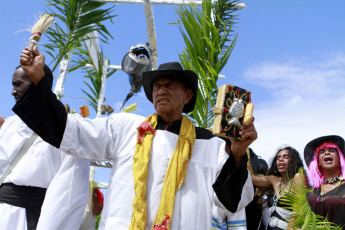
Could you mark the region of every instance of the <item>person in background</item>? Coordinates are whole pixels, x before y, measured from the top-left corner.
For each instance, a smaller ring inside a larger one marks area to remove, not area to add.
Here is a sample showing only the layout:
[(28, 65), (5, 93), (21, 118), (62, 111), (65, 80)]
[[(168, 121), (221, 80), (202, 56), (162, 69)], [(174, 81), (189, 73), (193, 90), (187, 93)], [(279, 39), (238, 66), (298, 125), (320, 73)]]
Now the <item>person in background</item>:
[(267, 176), (263, 176), (251, 175), (254, 186), (266, 188), (273, 188), (274, 192), (274, 196), (268, 196), (269, 216), (269, 222), (266, 226), (266, 229), (279, 230), (288, 228), (288, 224), (291, 214), (291, 210), (286, 209), (287, 207), (279, 201), (280, 197), (286, 193), (288, 193), (291, 188), (293, 181), (299, 179), (299, 174), (298, 172), (300, 168), (303, 168), (303, 163), (298, 152), (293, 147), (288, 146), (278, 149), (278, 150), (273, 159), (271, 166), (268, 171)]
[(0, 129), (5, 121), (5, 118), (2, 116), (0, 116)]
[[(65, 153), (44, 141), (39, 137), (35, 138), (35, 133), (16, 115), (7, 118), (0, 130), (0, 178), (4, 178), (3, 182), (0, 186), (0, 228), (4, 229), (19, 230), (32, 229), (45, 230), (78, 229), (80, 225), (83, 213), (87, 202), (88, 180), (89, 169), (88, 162), (65, 154)], [(12, 80), (13, 89), (12, 94), (17, 102), (24, 97), (26, 91), (31, 84), (31, 80), (21, 67), (15, 69)], [(31, 138), (34, 140), (23, 156), (6, 177), (4, 175), (7, 170), (21, 149)], [(42, 70), (46, 75), (50, 87), (52, 86), (53, 76), (48, 66), (44, 66)]]
[(104, 197), (102, 192), (98, 187), (93, 189), (92, 209), (94, 214), (97, 216), (101, 214), (104, 204)]
[[(232, 141), (230, 158), (226, 153), (224, 141), (212, 135), (210, 131), (197, 127), (183, 114), (193, 111), (196, 102), (198, 85), (198, 76), (192, 71), (183, 69), (179, 62), (162, 63), (157, 70), (144, 72), (143, 77), (143, 85), (146, 97), (151, 102), (156, 112), (147, 118), (133, 114), (113, 114), (108, 117), (89, 119), (76, 115), (66, 115), (64, 107), (47, 85), (45, 75), (42, 69), (44, 65), (44, 57), (34, 46), (32, 53), (27, 47), (22, 52), (20, 62), (23, 67), (34, 83), (27, 93), (26, 97), (14, 106), (13, 111), (17, 114), (45, 140), (70, 154), (90, 161), (113, 160), (113, 165), (100, 225), (100, 229), (211, 229), (212, 201), (219, 200), (223, 207), (233, 213), (244, 208), (253, 198), (253, 188), (246, 166), (247, 160), (245, 153), (248, 146), (258, 137), (253, 122), (241, 126), (240, 133), (243, 141)], [(52, 110), (42, 112), (46, 107)]]
[[(264, 197), (267, 190), (267, 188), (262, 188), (254, 186), (254, 199), (247, 205), (245, 209), (246, 213), (247, 225), (247, 229), (260, 230), (265, 229), (264, 220), (268, 218), (267, 216), (268, 214), (265, 201)], [(247, 154), (249, 155), (250, 159), (248, 162), (248, 165), (250, 162), (249, 170), (251, 174), (258, 176), (262, 176), (267, 175), (268, 169), (268, 165), (265, 160), (256, 154), (254, 152), (251, 148), (248, 148)]]
[(92, 188), (92, 186), (90, 186), (91, 197), (89, 197), (89, 201), (84, 214), (81, 226), (80, 225), (80, 230), (94, 230), (96, 227), (96, 216), (100, 215), (102, 211), (104, 203), (104, 197), (102, 191), (97, 187)]
[(335, 135), (325, 136), (319, 137), (311, 141), (305, 146), (304, 153), (304, 158), (308, 168), (308, 176), (310, 184), (312, 185), (313, 191), (307, 194), (308, 202), (313, 212), (324, 217), (327, 217), (328, 221), (332, 222), (344, 228), (345, 230), (345, 184), (344, 180), (345, 176), (345, 160), (344, 156), (345, 152), (345, 145), (344, 140), (342, 137)]

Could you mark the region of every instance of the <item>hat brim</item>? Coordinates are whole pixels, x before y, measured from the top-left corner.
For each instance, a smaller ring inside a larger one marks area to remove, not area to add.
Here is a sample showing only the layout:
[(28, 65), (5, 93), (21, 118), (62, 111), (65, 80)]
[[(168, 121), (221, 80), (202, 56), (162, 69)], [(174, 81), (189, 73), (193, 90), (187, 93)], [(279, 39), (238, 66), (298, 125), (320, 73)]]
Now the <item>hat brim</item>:
[(335, 135), (331, 135), (327, 136), (323, 136), (315, 139), (311, 141), (305, 146), (304, 153), (304, 159), (306, 163), (306, 164), (308, 167), (313, 158), (315, 152), (317, 148), (321, 145), (326, 142), (330, 142), (336, 144), (342, 152), (343, 156), (345, 153), (345, 143), (343, 138), (339, 136)]
[(153, 71), (143, 72), (143, 87), (147, 98), (152, 104), (153, 102), (152, 92), (153, 90), (153, 81), (158, 78), (161, 77), (171, 77), (175, 79), (177, 79), (184, 83), (186, 85), (187, 89), (191, 89), (193, 93), (193, 95), (191, 99), (188, 103), (184, 105), (183, 112), (186, 113), (193, 111), (194, 108), (196, 103), (198, 84), (198, 78), (196, 74), (192, 71), (188, 70), (157, 70)]

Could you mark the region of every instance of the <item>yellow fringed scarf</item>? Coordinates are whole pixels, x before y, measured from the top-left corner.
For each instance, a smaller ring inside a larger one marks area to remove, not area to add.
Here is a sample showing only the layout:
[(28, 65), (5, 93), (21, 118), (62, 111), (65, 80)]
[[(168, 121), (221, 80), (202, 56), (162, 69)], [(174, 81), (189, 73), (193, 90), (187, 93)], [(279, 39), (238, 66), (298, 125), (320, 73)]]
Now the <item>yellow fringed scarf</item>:
[[(195, 128), (192, 122), (185, 116), (183, 116), (178, 140), (166, 173), (159, 207), (152, 228), (153, 229), (155, 225), (160, 226), (167, 216), (172, 217), (174, 204), (175, 194), (182, 185), (184, 181), (187, 169), (187, 164), (191, 158), (194, 142), (196, 137), (195, 132)], [(133, 173), (135, 185), (135, 197), (133, 201), (133, 211), (131, 223), (129, 229), (132, 230), (141, 230), (145, 229), (147, 217), (146, 188), (146, 185), (148, 173), (148, 165), (150, 157), (150, 151), (154, 132), (145, 132), (146, 135), (142, 143), (137, 142), (133, 161)], [(146, 118), (144, 122), (149, 122), (151, 127), (154, 129), (157, 124), (157, 114), (154, 114)], [(170, 229), (171, 222), (169, 220), (167, 228)], [(138, 136), (140, 133), (140, 129), (138, 129)]]

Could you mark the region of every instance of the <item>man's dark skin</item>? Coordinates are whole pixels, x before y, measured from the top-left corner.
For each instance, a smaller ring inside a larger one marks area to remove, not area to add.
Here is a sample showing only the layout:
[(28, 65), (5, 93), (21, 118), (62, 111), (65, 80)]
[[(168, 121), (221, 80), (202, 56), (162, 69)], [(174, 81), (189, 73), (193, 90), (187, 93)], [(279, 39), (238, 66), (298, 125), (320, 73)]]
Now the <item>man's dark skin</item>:
[(98, 202), (96, 192), (96, 190), (99, 190), (99, 188), (95, 188), (93, 189), (92, 202), (92, 209), (93, 213), (97, 216), (101, 214), (103, 207), (103, 205), (102, 204)]
[[(181, 119), (182, 115), (183, 106), (189, 102), (193, 94), (190, 89), (188, 89), (181, 83), (177, 81), (173, 81), (169, 78), (164, 77), (157, 80), (154, 84), (152, 95), (154, 108), (167, 124), (169, 124), (175, 120)], [(23, 69), (31, 79), (35, 86), (44, 76), (43, 67), (45, 63), (45, 56), (38, 51), (37, 46), (34, 46), (31, 52), (27, 46), (22, 52), (20, 58), (20, 63)], [(241, 125), (239, 134), (245, 140), (231, 140), (231, 151), (237, 165), (241, 161), (245, 154), (247, 148), (253, 141), (257, 139), (257, 133), (254, 126), (253, 121), (246, 125)]]
[[(12, 78), (12, 86), (13, 84), (12, 94), (14, 97), (17, 103), (24, 94), (29, 87), (32, 82), (30, 78), (21, 67), (18, 67), (15, 71)], [(5, 118), (0, 116), (0, 129), (1, 127), (5, 121)]]
[(5, 118), (1, 116), (0, 117), (0, 128), (1, 128), (5, 121)]
[(12, 94), (14, 97), (16, 102), (18, 102), (25, 92), (29, 87), (32, 82), (30, 78), (24, 71), (21, 67), (20, 67), (15, 70), (15, 71), (12, 78), (12, 86), (13, 84)]

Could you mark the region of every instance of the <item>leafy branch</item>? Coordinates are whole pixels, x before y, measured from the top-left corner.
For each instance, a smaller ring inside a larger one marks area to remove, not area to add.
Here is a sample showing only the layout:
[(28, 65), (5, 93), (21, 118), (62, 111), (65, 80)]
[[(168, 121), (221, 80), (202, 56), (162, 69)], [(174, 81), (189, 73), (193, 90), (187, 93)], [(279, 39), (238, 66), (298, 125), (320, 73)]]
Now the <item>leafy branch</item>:
[(55, 19), (58, 19), (57, 23), (50, 27), (45, 34), (48, 41), (46, 44), (41, 44), (46, 48), (46, 52), (53, 58), (54, 67), (53, 65), (52, 71), (54, 72), (57, 67), (62, 60), (67, 57), (68, 54), (74, 51), (74, 49), (82, 47), (82, 42), (89, 39), (88, 34), (96, 30), (101, 36), (101, 41), (106, 43), (109, 38), (113, 38), (107, 29), (102, 23), (108, 20), (112, 22), (112, 18), (116, 16), (112, 14), (114, 6), (109, 8), (104, 8), (105, 2), (82, 0), (47, 0), (49, 4), (47, 5), (51, 15), (53, 15)]

